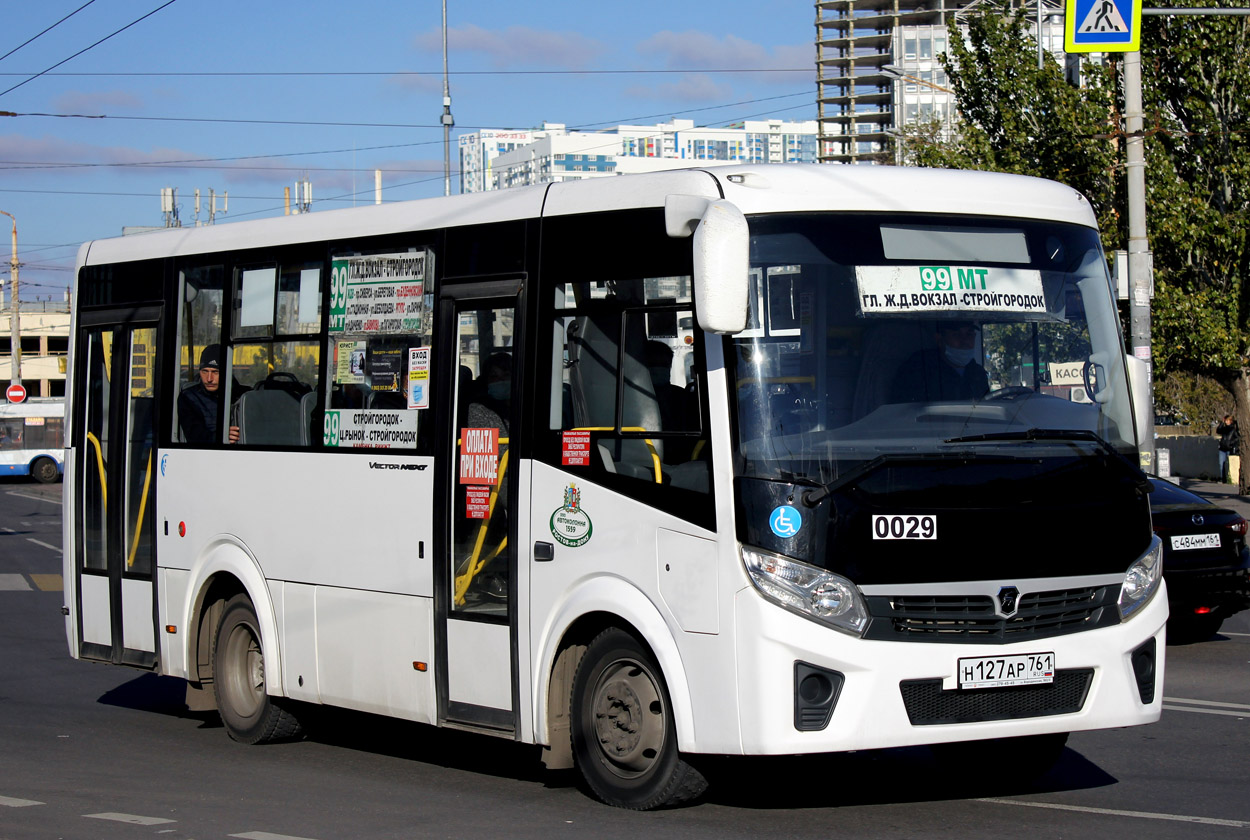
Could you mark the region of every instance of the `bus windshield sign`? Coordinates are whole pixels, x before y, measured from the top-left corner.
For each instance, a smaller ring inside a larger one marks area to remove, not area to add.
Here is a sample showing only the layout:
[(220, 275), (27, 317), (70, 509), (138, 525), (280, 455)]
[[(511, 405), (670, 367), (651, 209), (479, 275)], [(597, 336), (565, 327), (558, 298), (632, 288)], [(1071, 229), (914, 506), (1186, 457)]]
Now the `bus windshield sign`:
[(1045, 315), (1047, 311), (1040, 272), (1035, 269), (958, 265), (915, 265), (911, 266), (857, 266), (855, 275), (861, 314), (868, 316), (880, 315), (895, 316), (911, 312), (1002, 312), (1017, 315)]

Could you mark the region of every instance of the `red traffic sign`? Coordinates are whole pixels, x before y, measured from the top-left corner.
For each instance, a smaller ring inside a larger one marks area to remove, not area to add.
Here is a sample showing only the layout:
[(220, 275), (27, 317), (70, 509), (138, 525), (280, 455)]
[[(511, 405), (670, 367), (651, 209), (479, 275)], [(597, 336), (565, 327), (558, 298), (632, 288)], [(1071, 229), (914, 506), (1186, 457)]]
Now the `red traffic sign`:
[(25, 387), (19, 384), (10, 384), (6, 390), (6, 397), (9, 403), (20, 403), (26, 400), (27, 394)]

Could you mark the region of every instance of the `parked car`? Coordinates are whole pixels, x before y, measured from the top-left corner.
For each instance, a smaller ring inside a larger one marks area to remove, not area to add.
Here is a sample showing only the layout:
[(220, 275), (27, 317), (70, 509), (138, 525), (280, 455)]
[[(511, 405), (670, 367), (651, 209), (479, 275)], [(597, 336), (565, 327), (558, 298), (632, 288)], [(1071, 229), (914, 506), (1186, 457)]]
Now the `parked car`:
[(1250, 606), (1250, 551), (1247, 547), (1247, 520), (1233, 510), (1219, 506), (1166, 480), (1152, 476), (1153, 491), (1150, 495), (1153, 527), (1163, 543), (1163, 572), (1167, 587), (1171, 615), (1167, 624), (1170, 641), (1188, 642), (1208, 639), (1218, 631), (1225, 618)]

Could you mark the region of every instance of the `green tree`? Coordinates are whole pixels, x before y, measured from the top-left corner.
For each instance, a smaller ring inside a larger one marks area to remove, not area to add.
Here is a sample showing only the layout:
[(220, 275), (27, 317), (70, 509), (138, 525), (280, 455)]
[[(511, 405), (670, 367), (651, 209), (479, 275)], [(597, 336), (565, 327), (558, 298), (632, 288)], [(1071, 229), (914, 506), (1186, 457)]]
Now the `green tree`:
[(1118, 145), (1110, 140), (1113, 123), (1113, 96), (1108, 73), (1098, 66), (1090, 69), (1083, 90), (1069, 85), (1056, 61), (1047, 53), (1039, 69), (1035, 43), (1028, 34), (1028, 12), (981, 4), (981, 13), (968, 18), (966, 33), (952, 20), (949, 29), (949, 51), (942, 57), (960, 117), (954, 140), (944, 143), (932, 125), (912, 128), (902, 134), (903, 160), (912, 165), (995, 171), (1050, 178), (1070, 185), (1089, 198), (1105, 235), (1118, 236), (1119, 225), (1117, 191), (1121, 189), (1117, 175)]
[[(1152, 311), (1153, 354), (1158, 378), (1173, 372), (1211, 376), (1232, 394), (1239, 427), (1250, 428), (1250, 246), (1250, 147), (1245, 140), (1250, 124), (1250, 18), (1243, 16), (1161, 16), (1143, 18), (1143, 94), (1147, 115), (1147, 191), (1149, 240), (1154, 255), (1156, 294)], [(1239, 492), (1247, 493), (1250, 469), (1243, 460)], [(1214, 0), (1188, 0), (1184, 6), (1218, 6)], [(1181, 6), (1173, 0), (1165, 0), (1161, 6)]]
[[(1155, 271), (1152, 355), (1157, 383), (1172, 374), (1211, 377), (1231, 393), (1239, 426), (1250, 430), (1250, 164), (1250, 16), (1144, 16), (1142, 54), (1146, 131), (1148, 230)], [(961, 119), (955, 138), (945, 143), (929, 125), (902, 136), (904, 161), (918, 165), (981, 169), (1042, 176), (1072, 185), (1092, 201), (1107, 249), (1123, 248), (1127, 240), (1118, 67), (1114, 58), (1105, 68), (1086, 61), (1080, 89), (1066, 83), (1056, 63), (1047, 56), (1040, 70), (1025, 13), (1002, 9), (968, 17), (964, 34), (951, 25), (950, 51), (943, 57)], [(1218, 7), (1224, 0), (1156, 0), (1153, 6)], [(1240, 492), (1248, 492), (1250, 457), (1240, 479)]]

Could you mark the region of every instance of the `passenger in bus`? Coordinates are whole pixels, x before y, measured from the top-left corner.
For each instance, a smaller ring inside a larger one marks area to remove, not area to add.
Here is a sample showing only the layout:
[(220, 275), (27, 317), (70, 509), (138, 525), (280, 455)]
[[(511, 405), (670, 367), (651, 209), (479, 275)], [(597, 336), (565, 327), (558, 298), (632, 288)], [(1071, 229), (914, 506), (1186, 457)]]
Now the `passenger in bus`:
[[(200, 357), (199, 382), (182, 390), (178, 398), (178, 416), (183, 440), (192, 443), (211, 443), (218, 441), (218, 406), (217, 397), (220, 387), (221, 364), (223, 359), (223, 350), (221, 344), (212, 344), (205, 347)], [(239, 436), (239, 427), (230, 425), (228, 435), (230, 443), (237, 443)], [(236, 385), (233, 397), (236, 401), (244, 388)]]
[(511, 355), (506, 353), (495, 353), (488, 358), (486, 367), (478, 381), (468, 406), (465, 426), (471, 428), (498, 428), (501, 437), (507, 437), (511, 379)]
[(989, 391), (987, 371), (974, 359), (979, 326), (969, 321), (939, 321), (935, 331), (936, 347), (917, 351), (904, 362), (893, 383), (892, 403), (981, 399)]

